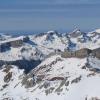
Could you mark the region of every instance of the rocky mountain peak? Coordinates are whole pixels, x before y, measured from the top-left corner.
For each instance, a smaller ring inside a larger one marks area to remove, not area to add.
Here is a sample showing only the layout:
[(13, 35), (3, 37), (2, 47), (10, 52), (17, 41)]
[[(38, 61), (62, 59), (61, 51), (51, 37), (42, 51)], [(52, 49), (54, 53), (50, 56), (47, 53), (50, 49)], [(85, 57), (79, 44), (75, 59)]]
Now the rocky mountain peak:
[(99, 34), (95, 32), (95, 33), (82, 32), (78, 29), (75, 29), (74, 31), (66, 35), (60, 35), (60, 33), (53, 31), (45, 32), (41, 34), (35, 35), (29, 35), (29, 37), (27, 41), (23, 41), (19, 38), (13, 37), (10, 38), (10, 41), (5, 41), (3, 43), (0, 39), (0, 49), (8, 47), (7, 46), (8, 42), (11, 44), (9, 50), (4, 51), (2, 52), (0, 51), (0, 100), (52, 100), (50, 99), (55, 100), (55, 98), (59, 100), (99, 100), (100, 96), (100, 87), (99, 89), (100, 81), (100, 41)]

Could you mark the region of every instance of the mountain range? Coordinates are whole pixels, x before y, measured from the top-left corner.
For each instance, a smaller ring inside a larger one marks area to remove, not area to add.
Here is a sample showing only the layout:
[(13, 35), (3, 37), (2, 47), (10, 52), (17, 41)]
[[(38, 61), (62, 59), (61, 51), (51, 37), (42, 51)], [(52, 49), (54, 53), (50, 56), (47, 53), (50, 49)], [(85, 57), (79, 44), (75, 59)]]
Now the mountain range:
[(99, 86), (100, 82), (100, 29), (97, 29), (91, 32), (83, 32), (82, 33), (80, 29), (75, 29), (75, 30), (69, 33), (62, 33), (62, 34), (56, 31), (50, 31), (38, 34), (31, 35), (25, 36), (14, 37), (9, 35), (9, 36), (4, 34), (0, 34), (0, 100), (54, 100), (56, 99), (61, 100), (100, 100), (100, 90)]

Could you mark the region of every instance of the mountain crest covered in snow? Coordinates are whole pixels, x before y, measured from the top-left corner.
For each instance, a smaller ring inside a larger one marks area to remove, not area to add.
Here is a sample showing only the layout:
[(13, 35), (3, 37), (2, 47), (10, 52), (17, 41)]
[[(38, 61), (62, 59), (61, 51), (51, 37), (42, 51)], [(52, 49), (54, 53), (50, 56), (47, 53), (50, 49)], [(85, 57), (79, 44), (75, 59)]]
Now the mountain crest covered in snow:
[[(28, 35), (30, 36), (24, 38), (24, 41), (18, 37), (7, 36), (1, 37), (0, 42), (0, 100), (54, 100), (56, 99), (61, 100), (99, 100), (100, 98), (100, 90), (99, 86), (100, 82), (100, 37), (99, 30), (98, 30), (91, 32), (81, 32), (81, 30), (77, 29), (75, 29), (75, 30), (69, 33), (62, 34), (57, 32), (58, 31), (51, 31), (42, 33), (35, 35)], [(9, 49), (5, 49), (8, 48), (9, 46)]]

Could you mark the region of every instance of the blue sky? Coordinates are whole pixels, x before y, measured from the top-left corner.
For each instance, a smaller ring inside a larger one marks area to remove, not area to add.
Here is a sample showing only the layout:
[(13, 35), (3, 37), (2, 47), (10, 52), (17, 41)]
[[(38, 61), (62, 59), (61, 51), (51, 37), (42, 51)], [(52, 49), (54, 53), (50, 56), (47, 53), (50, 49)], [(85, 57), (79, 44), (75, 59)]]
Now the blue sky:
[(64, 30), (65, 31), (74, 29), (76, 26), (83, 30), (92, 30), (96, 28), (100, 28), (100, 0), (0, 0), (0, 31), (38, 31), (56, 30), (60, 31)]

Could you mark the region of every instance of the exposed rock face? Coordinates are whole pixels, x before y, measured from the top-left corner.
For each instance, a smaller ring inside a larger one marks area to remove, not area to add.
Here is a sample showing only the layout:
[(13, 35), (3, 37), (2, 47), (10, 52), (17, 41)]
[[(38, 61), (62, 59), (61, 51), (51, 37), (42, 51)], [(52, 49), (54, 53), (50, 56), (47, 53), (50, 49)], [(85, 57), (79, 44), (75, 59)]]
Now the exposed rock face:
[(59, 34), (55, 31), (50, 31), (52, 32), (48, 32), (47, 35), (46, 40), (53, 40), (54, 39), (53, 35), (57, 35)]
[(23, 45), (23, 40), (17, 40), (15, 41), (11, 41), (10, 43), (12, 47), (19, 47)]
[[(32, 69), (34, 68), (42, 62), (39, 60), (29, 60), (31, 61), (26, 60), (22, 60), (10, 61), (4, 61), (0, 60), (0, 66), (2, 66), (6, 64), (10, 66), (11, 65), (15, 65), (19, 67), (21, 69), (25, 69), (25, 73), (27, 73)], [(29, 68), (29, 66), (30, 66), (30, 67)]]
[(74, 31), (70, 33), (70, 36), (74, 38), (75, 38), (81, 35), (82, 34), (80, 30), (81, 29), (75, 29)]
[(7, 83), (11, 80), (12, 76), (12, 72), (10, 72), (10, 71), (12, 67), (11, 65), (5, 65), (3, 71), (6, 75), (5, 74), (4, 81), (5, 82)]
[[(11, 39), (6, 41), (6, 40), (0, 43), (0, 52), (4, 52), (8, 50), (12, 47), (19, 47), (23, 45), (23, 43), (29, 41), (29, 38), (28, 37), (24, 37), (19, 39), (15, 38), (12, 38), (12, 41)], [(14, 39), (14, 40), (13, 41), (13, 39)]]
[(71, 81), (71, 85), (73, 83), (77, 83), (81, 80), (81, 76), (80, 76), (76, 78)]
[(10, 45), (10, 43), (2, 43), (4, 44), (0, 44), (0, 52), (4, 52), (8, 50), (10, 50), (11, 43)]
[(94, 49), (92, 52), (92, 55), (100, 59), (100, 48), (96, 48), (98, 49)]
[[(96, 58), (96, 60), (94, 60), (95, 58), (96, 57), (100, 58), (100, 49), (93, 50), (87, 49), (89, 48), (87, 47), (91, 48), (91, 43), (88, 47), (88, 38), (89, 39), (87, 34), (80, 32), (80, 30), (77, 30), (70, 34), (68, 38), (67, 37), (59, 37), (59, 34), (55, 32), (50, 32), (38, 35), (38, 39), (35, 40), (36, 36), (35, 39), (33, 36), (33, 42), (31, 36), (30, 38), (30, 42), (27, 37), (24, 41), (28, 41), (28, 42), (21, 47), (14, 49), (14, 50), (18, 49), (18, 55), (19, 54), (20, 51), (23, 56), (19, 55), (19, 56), (23, 57), (21, 59), (17, 58), (13, 60), (2, 59), (0, 61), (0, 66), (7, 64), (3, 67), (0, 67), (0, 100), (49, 100), (49, 99), (53, 100), (56, 98), (60, 100), (99, 100), (100, 92), (99, 83), (100, 85), (100, 60)], [(35, 56), (37, 56), (33, 58), (42, 57), (40, 58), (44, 57), (44, 59), (29, 59), (29, 60), (24, 58), (27, 56), (24, 56), (25, 55), (28, 55), (28, 51), (29, 52), (29, 57), (31, 56), (30, 55)], [(81, 38), (80, 39), (81, 42), (78, 42), (77, 38)], [(63, 51), (68, 45), (67, 51), (66, 49), (63, 53)], [(76, 51), (75, 50), (80, 48), (84, 48)], [(25, 69), (26, 74), (23, 72), (25, 71), (20, 69)], [(13, 44), (12, 45), (17, 46), (17, 43)], [(46, 36), (41, 37), (39, 36), (44, 35)], [(93, 57), (94, 59), (88, 59)], [(85, 43), (82, 45), (83, 41)], [(33, 51), (33, 47), (35, 48)], [(11, 51), (15, 52), (11, 49)], [(0, 56), (1, 58), (4, 56)], [(59, 45), (56, 47), (54, 46)], [(94, 58), (93, 56), (90, 55), (94, 55)], [(7, 57), (6, 54), (5, 57)], [(17, 56), (12, 57), (13, 58)], [(62, 43), (61, 41), (62, 38)], [(9, 53), (8, 56), (9, 58)]]
[(12, 67), (11, 65), (5, 65), (5, 67), (3, 71), (3, 72), (8, 73)]
[(49, 80), (51, 81), (60, 80), (64, 80), (64, 78), (62, 77), (54, 77)]
[(4, 78), (4, 82), (9, 82), (11, 80), (12, 76), (12, 72), (9, 72)]
[(68, 50), (64, 50), (66, 51), (62, 52), (61, 56), (65, 58), (68, 58), (75, 57), (75, 52), (72, 52)]
[(89, 56), (89, 55), (92, 51), (90, 49), (84, 48), (83, 49), (77, 50), (75, 53), (76, 57), (79, 58), (83, 58)]
[(88, 57), (90, 54), (95, 57), (99, 59), (100, 59), (100, 48), (99, 48), (92, 50), (91, 50), (87, 48), (84, 48), (76, 51), (72, 51), (66, 50), (65, 51), (61, 53), (61, 56), (65, 58), (72, 58), (70, 57), (83, 58)]
[(89, 99), (86, 97), (85, 100), (100, 100), (100, 98), (96, 97), (93, 97)]
[[(74, 100), (67, 97), (65, 98), (66, 94), (68, 95), (69, 93), (71, 94), (74, 89), (75, 91), (75, 92), (82, 87), (82, 82), (84, 85), (86, 89), (82, 90), (82, 95), (83, 96), (78, 95), (81, 97), (85, 96), (84, 97), (82, 100), (95, 100), (97, 99), (88, 99), (87, 95), (88, 94), (83, 91), (87, 90), (87, 87), (89, 87), (91, 83), (95, 81), (95, 80), (91, 82), (87, 85), (86, 83), (88, 81), (87, 77), (88, 78), (92, 80), (98, 77), (96, 77), (97, 73), (94, 72), (87, 69), (82, 69), (82, 66), (85, 66), (86, 60), (86, 58), (84, 59), (68, 58), (70, 59), (63, 58), (62, 59), (60, 55), (54, 55), (56, 56), (52, 56), (49, 58), (45, 59), (45, 61), (38, 66), (29, 73), (27, 75), (19, 72), (20, 68), (18, 71), (13, 69), (8, 68), (11, 66), (5, 65), (7, 66), (2, 69), (2, 74), (0, 74), (2, 76), (3, 73), (4, 75), (3, 80), (6, 80), (4, 84), (3, 83), (2, 88), (0, 87), (2, 94), (1, 96), (4, 98), (7, 97), (9, 97), (11, 98), (14, 93), (16, 93), (15, 94), (13, 97), (13, 98), (18, 95), (18, 97), (19, 97), (20, 95), (20, 99), (18, 98), (18, 99), (19, 100), (22, 100), (22, 96), (23, 97), (23, 100), (28, 100), (26, 99), (29, 98), (29, 100), (42, 100), (40, 96), (44, 96), (45, 100), (48, 100), (50, 95), (54, 94), (58, 96), (63, 96), (64, 94), (64, 98), (69, 100)], [(4, 95), (3, 96), (3, 91), (6, 94)], [(9, 96), (9, 92), (10, 94), (12, 91), (12, 94)], [(12, 87), (10, 91), (9, 87)], [(35, 99), (35, 98), (39, 98), (40, 99)], [(64, 100), (62, 97), (61, 100)], [(7, 95), (6, 93), (5, 91), (7, 91)], [(91, 91), (90, 89), (89, 93)], [(13, 90), (15, 92), (13, 93)], [(76, 97), (73, 95), (72, 95), (72, 96)], [(93, 96), (96, 97), (96, 95)], [(14, 99), (12, 100), (18, 100)], [(100, 100), (98, 98), (97, 100)], [(12, 71), (12, 76), (11, 74)], [(0, 71), (1, 73), (1, 69)], [(5, 74), (6, 72), (6, 76)], [(12, 83), (13, 81), (13, 85)], [(93, 83), (92, 85), (94, 85)], [(54, 97), (53, 95), (52, 97)], [(6, 100), (5, 98), (4, 100)], [(8, 100), (10, 100), (9, 98)], [(75, 100), (77, 100), (76, 98)], [(80, 100), (79, 98), (78, 100)], [(84, 81), (85, 80), (87, 81)], [(78, 87), (79, 85), (79, 88)], [(82, 88), (83, 89), (84, 87)], [(86, 96), (86, 99), (85, 98)]]
[(34, 77), (27, 75), (23, 78), (22, 83), (22, 85), (26, 86), (25, 87), (25, 88), (29, 88), (34, 86), (35, 84)]
[(62, 53), (62, 57), (67, 58), (74, 57), (79, 58), (83, 58), (88, 56), (92, 51), (92, 50), (85, 48), (75, 51), (71, 52), (73, 51), (66, 50)]

